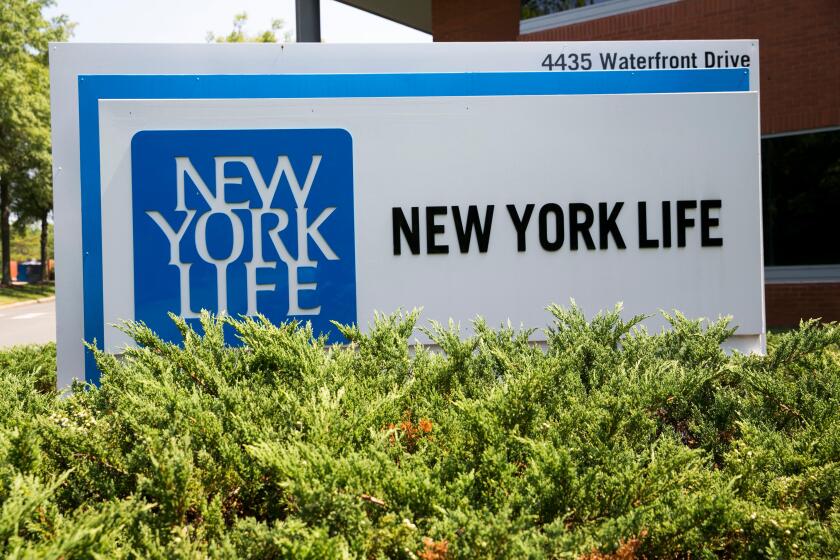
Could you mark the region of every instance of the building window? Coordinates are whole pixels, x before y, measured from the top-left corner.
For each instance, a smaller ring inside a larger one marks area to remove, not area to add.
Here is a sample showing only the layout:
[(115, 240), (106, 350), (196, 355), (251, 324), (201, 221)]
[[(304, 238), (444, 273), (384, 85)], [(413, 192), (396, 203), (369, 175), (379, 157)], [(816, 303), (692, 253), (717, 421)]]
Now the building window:
[(614, 0), (521, 0), (521, 19), (523, 20), (582, 7), (613, 1)]
[(764, 138), (761, 143), (764, 247), (765, 266), (783, 266), (840, 264), (840, 129), (829, 131)]

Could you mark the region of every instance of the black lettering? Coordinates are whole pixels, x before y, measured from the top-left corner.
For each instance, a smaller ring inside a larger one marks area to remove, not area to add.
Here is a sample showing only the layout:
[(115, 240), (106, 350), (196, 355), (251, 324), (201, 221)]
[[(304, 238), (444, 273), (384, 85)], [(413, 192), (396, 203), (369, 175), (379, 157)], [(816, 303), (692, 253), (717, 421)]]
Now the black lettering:
[(535, 204), (529, 204), (525, 207), (525, 211), (521, 219), (516, 209), (515, 205), (509, 203), (506, 207), (516, 230), (517, 236), (517, 252), (524, 252), (526, 249), (526, 230), (530, 220)]
[(449, 254), (449, 248), (446, 244), (438, 245), (435, 240), (436, 236), (444, 233), (445, 229), (444, 225), (439, 225), (435, 223), (435, 216), (443, 216), (447, 214), (447, 208), (444, 206), (430, 206), (426, 208), (426, 230), (427, 254)]
[(624, 202), (617, 202), (610, 213), (607, 213), (608, 207), (607, 203), (601, 202), (599, 205), (599, 233), (600, 249), (608, 249), (608, 237), (612, 235), (618, 249), (625, 249), (626, 246), (617, 224), (617, 218), (623, 206)]
[(475, 230), (479, 252), (485, 253), (488, 247), (492, 221), (494, 210), (494, 205), (488, 205), (485, 212), (485, 216), (484, 225), (482, 226), (479, 216), (477, 206), (471, 204), (468, 208), (466, 224), (462, 222), (460, 209), (457, 205), (452, 207), (453, 216), (455, 224), (458, 241), (461, 253), (468, 253), (470, 246), (473, 231)]
[(392, 210), (393, 234), (393, 247), (394, 255), (401, 255), (401, 247), (400, 232), (404, 235), (411, 253), (416, 255), (420, 253), (419, 207), (411, 207), (411, 225), (409, 225), (401, 208), (395, 207)]
[(640, 201), (638, 204), (638, 224), (639, 246), (641, 248), (659, 248), (659, 241), (655, 239), (649, 239), (647, 236), (647, 225), (646, 206), (646, 202)]
[(700, 207), (701, 247), (719, 247), (723, 245), (723, 238), (714, 238), (710, 236), (710, 229), (718, 227), (720, 221), (718, 217), (711, 217), (709, 212), (713, 209), (721, 209), (722, 205), (721, 200), (701, 200)]
[[(582, 236), (585, 244), (588, 250), (595, 250), (595, 245), (589, 230), (594, 221), (594, 213), (592, 209), (589, 205), (582, 203), (571, 203), (569, 206), (570, 220), (570, 250), (578, 250), (578, 233)], [(581, 223), (578, 219), (580, 213), (584, 214), (584, 219)]]
[(672, 243), (671, 228), (671, 201), (662, 201), (662, 244), (663, 248), (670, 248)]
[(697, 202), (693, 200), (682, 200), (676, 202), (677, 226), (677, 243), (678, 247), (686, 247), (686, 231), (689, 227), (693, 227), (695, 222), (693, 218), (688, 218), (686, 215), (686, 210), (695, 209), (697, 206)]
[(605, 70), (610, 70), (615, 69), (616, 61), (617, 57), (617, 53), (599, 53), (601, 61), (602, 68)]
[[(561, 207), (554, 203), (550, 203), (541, 207), (539, 214), (539, 238), (541, 246), (547, 251), (557, 251), (562, 247), (564, 240), (564, 225), (563, 212)], [(555, 217), (555, 237), (554, 241), (549, 241), (548, 236), (548, 217), (549, 213), (554, 213)]]

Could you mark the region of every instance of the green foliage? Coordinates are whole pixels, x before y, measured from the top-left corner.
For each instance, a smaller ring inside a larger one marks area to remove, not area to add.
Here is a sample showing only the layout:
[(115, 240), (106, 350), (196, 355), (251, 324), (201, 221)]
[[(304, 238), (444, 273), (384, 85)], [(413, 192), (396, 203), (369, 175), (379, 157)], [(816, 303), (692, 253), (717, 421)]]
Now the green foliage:
[[(248, 16), (245, 11), (235, 15), (233, 21), (233, 29), (228, 35), (218, 36), (212, 32), (208, 32), (206, 39), (208, 43), (242, 43), (246, 42), (263, 43), (277, 43), (278, 39), (277, 34), (283, 29), (285, 22), (281, 19), (276, 19), (272, 20), (270, 29), (261, 32), (254, 35), (250, 35), (244, 30), (248, 20)], [(291, 32), (285, 32), (282, 39), (286, 42), (291, 41)]]
[(27, 169), (40, 166), (50, 161), (49, 114), (49, 79), (47, 67), (47, 47), (49, 41), (61, 40), (67, 34), (67, 23), (65, 19), (46, 21), (42, 15), (42, 10), (53, 3), (49, 0), (2, 0), (0, 7), (0, 177), (9, 175), (14, 179), (23, 180)]
[(42, 14), (44, 9), (54, 4), (53, 0), (0, 0), (0, 227), (2, 284), (9, 285), (10, 231), (10, 214), (13, 210), (21, 227), (37, 221), (45, 224), (52, 205), (52, 173), (50, 135), (50, 115), (48, 53), (48, 42), (66, 40), (73, 28), (64, 15), (47, 21)]
[[(273, 325), (262, 319), (202, 318), (202, 336), (175, 318), (184, 338), (181, 346), (162, 342), (143, 324), (124, 325), (139, 345), (119, 358), (99, 353), (101, 387), (77, 386), (63, 398), (51, 391), (54, 346), (21, 348), (0, 353), (0, 554), (14, 558), (454, 558), (611, 558), (651, 557), (838, 558), (840, 545), (840, 326), (811, 323), (773, 338), (767, 356), (726, 354), (719, 345), (733, 333), (724, 320), (710, 324), (673, 315), (670, 330), (651, 335), (617, 309), (588, 319), (575, 307), (550, 307), (554, 319), (544, 347), (528, 343), (529, 332), (475, 322), (472, 336), (463, 336), (454, 325), (433, 324), (424, 331), (436, 347), (411, 346), (418, 312), (376, 316), (369, 330), (342, 325), (348, 346), (330, 346), (302, 324)], [(233, 349), (224, 345), (223, 330), (234, 329), (244, 344)]]
[[(24, 261), (32, 259), (36, 260), (40, 260), (40, 240), (41, 234), (40, 227), (25, 225), (21, 222), (16, 222), (12, 230), (10, 257), (12, 261)], [(48, 224), (48, 236), (47, 255), (49, 259), (54, 259), (54, 229), (53, 224)]]

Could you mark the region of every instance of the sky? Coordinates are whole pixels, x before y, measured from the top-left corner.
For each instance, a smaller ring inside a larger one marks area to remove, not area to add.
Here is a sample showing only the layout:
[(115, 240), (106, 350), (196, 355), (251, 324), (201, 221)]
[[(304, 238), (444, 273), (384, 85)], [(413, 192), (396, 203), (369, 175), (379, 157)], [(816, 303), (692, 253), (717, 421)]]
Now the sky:
[[(65, 13), (76, 25), (72, 42), (205, 42), (208, 32), (224, 36), (231, 31), (234, 15), (243, 12), (248, 14), (246, 32), (253, 34), (269, 29), (273, 19), (282, 19), (285, 23), (283, 31), (294, 31), (295, 13), (295, 0), (57, 0), (56, 4), (45, 14), (49, 17)], [(332, 43), (386, 42), (430, 42), (432, 36), (331, 0), (321, 0), (322, 41)]]

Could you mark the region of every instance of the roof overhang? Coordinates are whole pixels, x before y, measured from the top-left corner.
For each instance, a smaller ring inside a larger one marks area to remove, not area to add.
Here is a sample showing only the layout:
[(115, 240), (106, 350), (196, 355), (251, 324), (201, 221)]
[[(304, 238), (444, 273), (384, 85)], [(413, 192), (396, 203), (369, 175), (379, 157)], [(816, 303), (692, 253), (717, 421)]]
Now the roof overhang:
[(365, 11), (426, 33), (432, 34), (432, 0), (336, 0), (342, 3)]

